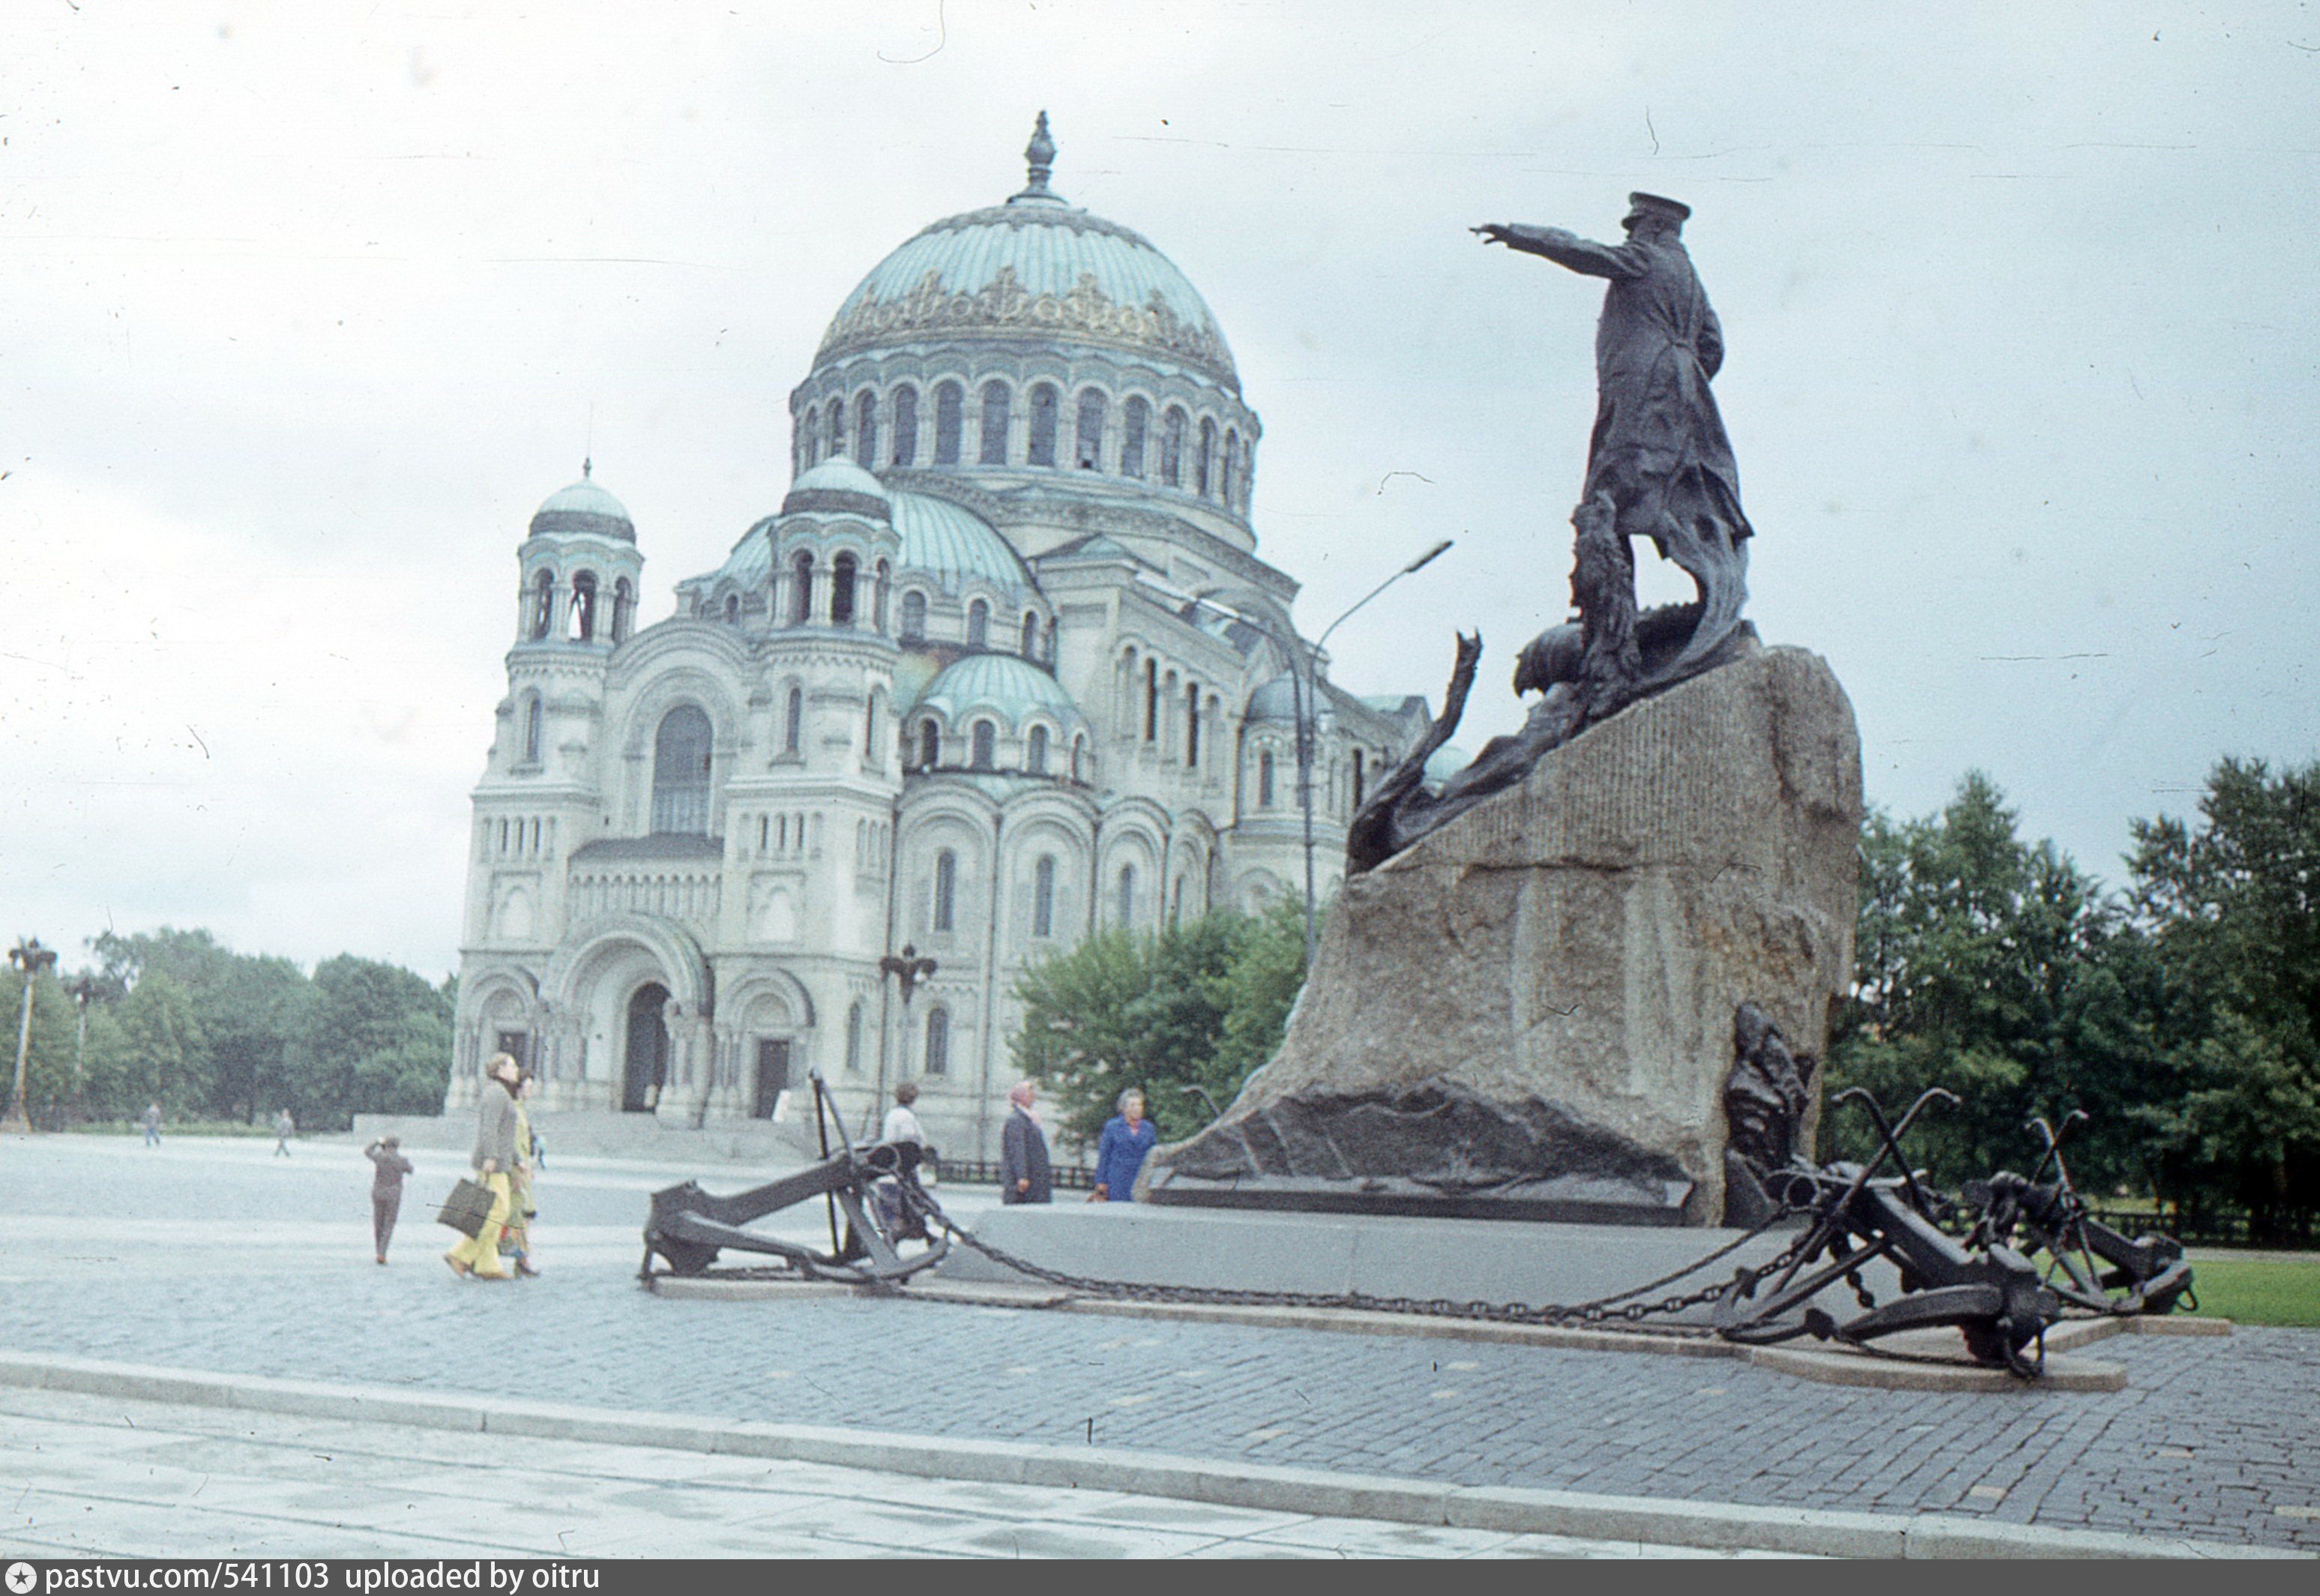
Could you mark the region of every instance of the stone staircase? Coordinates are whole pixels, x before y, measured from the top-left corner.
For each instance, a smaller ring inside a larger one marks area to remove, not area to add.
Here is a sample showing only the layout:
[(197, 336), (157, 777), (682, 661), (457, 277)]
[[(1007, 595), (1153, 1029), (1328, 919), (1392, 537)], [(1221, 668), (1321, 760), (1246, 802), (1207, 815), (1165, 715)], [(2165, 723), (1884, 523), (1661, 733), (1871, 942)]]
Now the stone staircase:
[[(711, 1120), (701, 1128), (665, 1121), (650, 1114), (599, 1110), (556, 1111), (530, 1109), (530, 1120), (551, 1159), (558, 1155), (630, 1159), (681, 1165), (713, 1164), (793, 1166), (818, 1156), (811, 1123), (776, 1123), (764, 1120)], [(355, 1115), (352, 1135), (361, 1145), (385, 1135), (397, 1135), (406, 1148), (465, 1152), (474, 1145), (473, 1111), (460, 1111), (447, 1116)]]

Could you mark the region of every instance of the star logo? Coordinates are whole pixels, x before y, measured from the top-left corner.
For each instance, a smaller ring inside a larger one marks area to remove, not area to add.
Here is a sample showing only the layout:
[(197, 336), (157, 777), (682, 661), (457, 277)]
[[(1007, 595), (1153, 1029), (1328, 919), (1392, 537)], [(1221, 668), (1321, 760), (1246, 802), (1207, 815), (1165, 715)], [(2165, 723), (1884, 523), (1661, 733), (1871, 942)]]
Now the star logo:
[(5, 1579), (7, 1591), (14, 1596), (25, 1596), (33, 1590), (38, 1581), (38, 1576), (34, 1568), (27, 1562), (19, 1561), (10, 1564), (5, 1572)]

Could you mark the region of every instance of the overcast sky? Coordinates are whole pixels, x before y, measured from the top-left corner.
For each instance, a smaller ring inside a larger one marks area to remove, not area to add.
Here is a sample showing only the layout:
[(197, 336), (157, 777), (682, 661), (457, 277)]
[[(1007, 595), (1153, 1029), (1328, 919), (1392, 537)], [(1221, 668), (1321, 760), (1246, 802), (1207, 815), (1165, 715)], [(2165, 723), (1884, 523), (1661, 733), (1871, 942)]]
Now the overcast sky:
[(1755, 528), (1750, 613), (1766, 639), (1822, 652), (1853, 696), (1872, 801), (1922, 814), (1977, 766), (2088, 869), (2116, 881), (2131, 816), (2187, 812), (2218, 755), (2315, 758), (2315, 438), (2320, 438), (2320, 17), (2306, 5), (1939, 7), (1698, 5), (1054, 3), (345, 5), (9, 0), (0, 126), (0, 936), (35, 934), (75, 957), (95, 931), (203, 924), (244, 951), (386, 957), (438, 976), (454, 967), (470, 790), (489, 744), (526, 519), (587, 453), (638, 522), (652, 618), (784, 494), (788, 396), (847, 291), (922, 224), (1013, 192), (1033, 113), (1052, 113), (1058, 192), (1149, 236), (1208, 298), (1265, 426), (1254, 504), (1261, 553), (1307, 585), (1297, 614), (1310, 636), (1399, 563), (1445, 535), (1458, 547), (1336, 634), (1334, 676), (1359, 692), (1441, 691), (1455, 628), (1481, 628), (1489, 651), (1461, 745), (1519, 721), (1506, 679), (1515, 648), (1565, 607), (1569, 530), (1593, 406), (1590, 347), (1601, 285), (1472, 239), (1481, 221), (1552, 222), (1612, 238), (1631, 187), (1690, 202), (1687, 242), (1727, 333), (1718, 393)]

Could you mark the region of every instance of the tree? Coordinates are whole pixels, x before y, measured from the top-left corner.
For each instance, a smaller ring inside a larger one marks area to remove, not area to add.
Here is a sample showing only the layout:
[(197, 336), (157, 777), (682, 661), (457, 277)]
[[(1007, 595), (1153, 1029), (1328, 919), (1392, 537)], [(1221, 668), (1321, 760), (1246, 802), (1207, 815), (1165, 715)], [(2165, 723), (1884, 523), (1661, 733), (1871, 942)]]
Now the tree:
[(2264, 762), (2225, 759), (2209, 775), (2196, 827), (2167, 817), (2134, 823), (2133, 905), (2141, 927), (2152, 942), (2169, 1020), (2165, 1054), (2172, 1085), (2153, 1118), (2179, 1195), (2234, 1202), (2246, 1208), (2258, 1234), (2276, 1236), (2297, 1232), (2320, 1205), (2320, 763), (2273, 775)]
[(445, 994), (407, 968), (342, 954), (316, 966), (311, 981), (312, 995), (304, 1017), (302, 1067), (290, 1080), (289, 1102), (301, 1123), (343, 1125), (353, 1112), (424, 1111), (440, 1102), (448, 1077), (451, 1049), (451, 1011)]
[[(2049, 840), (2028, 846), (2016, 837), (2016, 816), (1986, 776), (1973, 772), (1939, 816), (1897, 824), (1880, 811), (1863, 828), (1855, 980), (1832, 1035), (1827, 1076), (1830, 1092), (1863, 1085), (1895, 1114), (1926, 1086), (1943, 1086), (1961, 1096), (1960, 1105), (1929, 1110), (1910, 1142), (1912, 1156), (1948, 1183), (2023, 1164), (2032, 1154), (2023, 1121), (2034, 1112), (2055, 1118), (2082, 1104), (2105, 1126), (2096, 1156), (2079, 1159), (2081, 1173), (2098, 1182), (2118, 1179), (2119, 1150), (2134, 1142), (2116, 1092), (2145, 1041), (2121, 982), (2105, 968), (2105, 952), (2123, 930), (2118, 912)], [(1835, 1115), (1824, 1118), (1823, 1146), (1834, 1148), (1839, 1128)]]
[[(43, 971), (34, 981), (25, 1069), (25, 1101), (28, 1117), (36, 1127), (55, 1125), (68, 1111), (76, 1092), (74, 1001), (52, 971)], [(0, 1106), (13, 1094), (17, 1044), (23, 1018), (23, 973), (10, 963), (0, 975), (0, 1019), (5, 1019), (5, 1044), (0, 1044)]]
[(158, 1102), (171, 1115), (198, 1115), (206, 1108), (211, 1092), (206, 1046), (191, 994), (168, 975), (158, 971), (141, 975), (120, 1005), (116, 1016), (121, 1035), (117, 1074), (107, 1084), (107, 1095), (131, 1113), (140, 1111), (148, 1102)]
[(1208, 1123), (1208, 1110), (1187, 1088), (1199, 1086), (1221, 1103), (1230, 1099), (1248, 1073), (1272, 1055), (1302, 977), (1301, 911), (1292, 906), (1260, 919), (1222, 911), (1141, 937), (1117, 929), (1098, 933), (1025, 971), (1014, 987), (1025, 1016), (1010, 1044), (1018, 1069), (1046, 1084), (1064, 1110), (1063, 1131), (1085, 1142), (1095, 1139), (1119, 1092), (1133, 1085), (1145, 1091), (1148, 1114), (1166, 1139), (1181, 1138)]

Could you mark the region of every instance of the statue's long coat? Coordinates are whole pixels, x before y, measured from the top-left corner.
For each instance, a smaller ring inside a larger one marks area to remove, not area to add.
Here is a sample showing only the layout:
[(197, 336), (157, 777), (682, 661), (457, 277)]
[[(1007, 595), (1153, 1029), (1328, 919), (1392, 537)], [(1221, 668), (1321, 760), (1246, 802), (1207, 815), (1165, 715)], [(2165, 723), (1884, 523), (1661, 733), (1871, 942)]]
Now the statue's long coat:
[(1656, 494), (1668, 512), (1689, 523), (1702, 514), (1724, 525), (1735, 543), (1752, 531), (1741, 510), (1736, 463), (1708, 385), (1723, 360), (1722, 331), (1681, 242), (1673, 237), (1634, 239), (1617, 246), (1589, 240), (1560, 229), (1519, 225), (1508, 229), (1514, 248), (1547, 258), (1576, 272), (1609, 278), (1596, 339), (1599, 401), (1583, 499), (1607, 489), (1622, 509), (1621, 531), (1642, 535), (1652, 529), (1630, 522), (1627, 514)]

